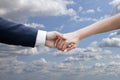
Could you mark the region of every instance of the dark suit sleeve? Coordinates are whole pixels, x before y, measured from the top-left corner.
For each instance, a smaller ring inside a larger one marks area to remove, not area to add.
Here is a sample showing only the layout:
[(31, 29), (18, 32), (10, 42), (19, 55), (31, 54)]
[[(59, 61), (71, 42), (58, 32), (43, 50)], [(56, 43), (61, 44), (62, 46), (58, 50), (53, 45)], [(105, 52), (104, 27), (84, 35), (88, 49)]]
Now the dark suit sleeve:
[(13, 22), (7, 21), (9, 20), (5, 20), (1, 18), (0, 19), (0, 42), (3, 43), (14, 45), (19, 45), (29, 47), (34, 47), (36, 40), (36, 38), (38, 30), (34, 28), (26, 27), (25, 25), (19, 24)]

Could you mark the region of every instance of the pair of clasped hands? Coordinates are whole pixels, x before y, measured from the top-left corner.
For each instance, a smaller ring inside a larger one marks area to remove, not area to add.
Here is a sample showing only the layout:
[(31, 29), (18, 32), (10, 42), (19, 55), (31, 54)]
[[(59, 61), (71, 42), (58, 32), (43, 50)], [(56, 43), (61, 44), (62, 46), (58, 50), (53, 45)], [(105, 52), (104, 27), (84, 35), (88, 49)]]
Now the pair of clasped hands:
[(74, 32), (63, 34), (60, 33), (55, 31), (50, 32), (46, 33), (49, 35), (47, 35), (46, 46), (53, 48), (57, 48), (58, 50), (66, 52), (71, 50), (77, 47), (78, 44), (80, 40), (78, 36), (77, 38), (77, 34), (78, 33)]
[(61, 35), (64, 37), (58, 37), (55, 41), (54, 46), (59, 50), (66, 52), (71, 50), (75, 48), (76, 48), (79, 43), (80, 40), (79, 37), (78, 37), (76, 32), (70, 32), (72, 33), (68, 33)]
[(46, 46), (54, 48), (55, 48), (59, 49), (57, 50), (66, 51), (64, 52), (69, 51), (75, 48), (76, 48), (80, 41), (81, 40), (87, 37), (97, 34), (106, 32), (118, 29), (120, 29), (120, 13), (118, 14), (117, 14), (113, 16), (107, 18), (96, 22), (92, 24), (80, 29), (69, 33), (63, 34), (60, 33), (55, 31), (53, 32), (49, 32), (47, 33)]

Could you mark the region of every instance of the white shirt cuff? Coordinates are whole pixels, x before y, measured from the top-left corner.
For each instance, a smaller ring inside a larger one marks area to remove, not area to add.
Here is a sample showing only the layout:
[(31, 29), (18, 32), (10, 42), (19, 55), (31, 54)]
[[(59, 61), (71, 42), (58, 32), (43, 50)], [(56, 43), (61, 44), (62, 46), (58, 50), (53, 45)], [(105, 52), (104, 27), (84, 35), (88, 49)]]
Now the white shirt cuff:
[(36, 39), (35, 47), (44, 47), (45, 45), (46, 40), (46, 36), (47, 32), (46, 31), (38, 30), (37, 36)]

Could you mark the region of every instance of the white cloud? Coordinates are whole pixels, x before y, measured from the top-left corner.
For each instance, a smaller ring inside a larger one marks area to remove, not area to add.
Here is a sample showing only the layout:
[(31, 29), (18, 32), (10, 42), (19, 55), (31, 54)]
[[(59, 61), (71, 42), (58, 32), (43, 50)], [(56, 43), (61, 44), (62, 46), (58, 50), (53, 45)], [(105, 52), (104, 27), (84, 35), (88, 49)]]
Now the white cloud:
[(67, 57), (64, 61), (65, 62), (71, 63), (72, 62), (77, 62), (81, 61), (79, 62), (84, 61), (89, 61), (96, 60), (100, 60), (104, 58), (103, 56), (105, 55), (103, 54), (107, 55), (105, 54), (110, 55), (112, 52), (109, 50), (105, 50), (99, 47), (98, 46), (98, 42), (94, 41), (96, 42), (92, 42), (88, 47), (84, 48), (78, 48), (68, 52), (62, 52), (58, 51), (54, 53), (56, 57), (57, 55), (58, 57), (63, 56), (69, 56), (71, 57)]
[(87, 55), (83, 54), (85, 55), (80, 55), (76, 57), (72, 57), (72, 56), (65, 59), (64, 62), (69, 63), (80, 63), (84, 61), (91, 61), (94, 60), (92, 61), (97, 60), (101, 60), (103, 58), (102, 55), (98, 55), (97, 53), (97, 55), (93, 54), (85, 54)]
[(72, 16), (76, 15), (76, 12), (71, 8), (67, 8), (68, 5), (73, 4), (74, 4), (74, 1), (72, 0), (31, 0), (33, 1), (25, 0), (18, 0), (20, 1), (16, 0), (11, 1), (7, 0), (0, 0), (0, 16), (14, 20), (18, 20), (17, 21), (22, 19), (23, 20), (29, 17), (34, 16), (54, 16), (67, 15)]
[(103, 39), (100, 44), (101, 47), (120, 47), (120, 31), (112, 33), (108, 36), (108, 37)]
[(104, 67), (105, 65), (105, 63), (95, 63), (95, 66), (93, 67)]
[(102, 47), (120, 47), (120, 39), (116, 38), (106, 38), (104, 39), (103, 39), (100, 45)]
[(120, 55), (118, 54), (116, 55), (111, 55), (110, 58), (113, 59), (120, 59)]
[(113, 14), (119, 13), (120, 11), (120, 0), (112, 0), (109, 4), (113, 6), (114, 8)]
[(56, 28), (57, 32), (58, 31), (64, 30), (62, 29), (66, 26), (62, 25), (61, 26)]
[(95, 13), (95, 10), (94, 9), (90, 9), (85, 12), (89, 14), (91, 13)]
[(97, 7), (96, 11), (99, 12), (103, 11), (102, 10), (101, 7)]
[(115, 76), (119, 74), (120, 74), (119, 69), (120, 71), (120, 63), (116, 61), (110, 61), (112, 62), (102, 63), (96, 63), (93, 67), (92, 69), (94, 70), (90, 73), (93, 74), (102, 75), (100, 74), (104, 75), (108, 76), (108, 75), (112, 76), (116, 75)]
[(112, 2), (108, 3), (114, 6), (119, 5), (120, 4), (120, 0), (112, 0)]
[(27, 23), (23, 25), (35, 28), (44, 28), (46, 27), (42, 24), (32, 23)]
[[(16, 78), (17, 77), (13, 75), (20, 75), (18, 76), (17, 76), (18, 80), (20, 79), (25, 80), (26, 78), (25, 76), (27, 76), (27, 80), (29, 77), (30, 79), (28, 80), (33, 80), (34, 76), (36, 80), (37, 79), (54, 80), (52, 79), (62, 80), (60, 79), (65, 80), (69, 78), (66, 76), (69, 76), (70, 80), (72, 79), (73, 80), (73, 78), (77, 80), (82, 79), (86, 79), (84, 78), (90, 76), (92, 79), (89, 80), (93, 80), (92, 76), (98, 75), (102, 77), (104, 76), (111, 75), (111, 76), (116, 75), (120, 73), (120, 63), (115, 61), (109, 62), (108, 63), (104, 62), (100, 62), (94, 63), (95, 61), (91, 62), (93, 63), (86, 62), (87, 64), (81, 62), (80, 63), (78, 58), (71, 57), (67, 58), (69, 59), (70, 63), (62, 62), (50, 62), (45, 59), (46, 58), (41, 58), (38, 60), (30, 62), (27, 62), (19, 61), (15, 58), (7, 59), (6, 57), (4, 60), (0, 61), (0, 72), (1, 72), (0, 74), (6, 74), (7, 77), (8, 75), (9, 77), (10, 73), (15, 80)], [(5, 77), (1, 75), (0, 76), (2, 80), (2, 77)], [(98, 78), (101, 78), (97, 76), (95, 76)], [(22, 76), (24, 75), (24, 76), (25, 77), (20, 77)], [(7, 80), (9, 79), (4, 78)], [(75, 60), (74, 61), (74, 62), (71, 61)], [(87, 65), (88, 63), (89, 65), (89, 66)], [(11, 78), (12, 77), (8, 78), (11, 79)]]
[(88, 10), (84, 10), (80, 13), (85, 14), (93, 14), (98, 10), (92, 9), (86, 9)]
[(79, 18), (79, 16), (78, 16), (76, 11), (72, 9), (69, 9), (67, 13), (68, 13), (69, 16), (71, 16), (71, 20), (77, 21)]
[(66, 58), (64, 61), (65, 62), (69, 63), (73, 63), (81, 61), (84, 61), (84, 59), (76, 58), (71, 56), (71, 57)]
[(120, 31), (116, 31), (111, 33), (107, 36), (110, 38), (120, 38)]
[(50, 49), (46, 47), (44, 48), (28, 48), (19, 46), (15, 47), (17, 46), (3, 44), (1, 42), (0, 47), (0, 57), (7, 57), (11, 56), (24, 55), (35, 55), (44, 53), (49, 51)]
[[(27, 76), (27, 80), (29, 76), (30, 80), (33, 80), (33, 78), (38, 79), (53, 80), (53, 77), (56, 80), (65, 80), (69, 78), (65, 76), (69, 76), (70, 80), (77, 79), (75, 80), (83, 79), (88, 76), (101, 75), (101, 76), (105, 75), (109, 75), (111, 72), (111, 75), (113, 75), (112, 73), (116, 74), (120, 73), (120, 63), (115, 61), (108, 61), (111, 57), (105, 58), (107, 57), (104, 57), (112, 54), (106, 54), (110, 52), (102, 49), (97, 46), (98, 44), (98, 42), (94, 41), (96, 42), (92, 42), (87, 48), (79, 48), (70, 52), (64, 54), (63, 52), (62, 54), (67, 56), (64, 58), (62, 58), (62, 62), (56, 61), (49, 61), (49, 58), (45, 59), (46, 58), (40, 58), (37, 60), (28, 62), (22, 61), (17, 60), (17, 58), (13, 56), (9, 57), (0, 57), (0, 74), (6, 74), (8, 77), (11, 74), (16, 80), (16, 77), (14, 77), (14, 75), (20, 75), (17, 78), (21, 79), (24, 80), (26, 79), (26, 77), (19, 77), (22, 76)], [(60, 56), (59, 56), (58, 59), (62, 57)], [(0, 76), (1, 78), (5, 76), (1, 76)], [(105, 62), (106, 60), (109, 62)], [(104, 55), (101, 54), (105, 53), (104, 54)], [(114, 57), (112, 57), (112, 58), (116, 58)], [(3, 49), (4, 51), (4, 46)], [(14, 46), (13, 49), (14, 51)], [(70, 57), (69, 55), (70, 53)], [(103, 60), (104, 62), (102, 62)], [(98, 76), (97, 78), (99, 78)], [(7, 80), (9, 79), (7, 79), (5, 78)]]
[(80, 6), (78, 9), (78, 12), (81, 12), (83, 9), (84, 8)]
[(36, 71), (37, 73), (37, 71), (41, 71), (41, 67), (42, 68), (44, 69), (46, 64), (47, 64), (47, 61), (43, 58), (38, 59), (40, 60), (33, 61), (29, 63), (29, 62), (18, 61), (15, 57), (9, 58), (11, 57), (7, 58), (3, 58), (1, 62), (0, 60), (0, 66), (1, 64), (0, 68), (0, 72), (3, 72), (10, 73), (8, 72), (13, 73), (17, 74), (15, 73), (19, 74), (28, 72), (32, 72)]
[(98, 19), (89, 17), (81, 17), (77, 20), (81, 22), (90, 21), (96, 22)]
[(103, 16), (98, 19), (99, 20), (101, 20), (107, 18), (111, 16), (110, 14), (107, 14)]
[(110, 66), (120, 66), (120, 62), (117, 62), (113, 61), (108, 64)]

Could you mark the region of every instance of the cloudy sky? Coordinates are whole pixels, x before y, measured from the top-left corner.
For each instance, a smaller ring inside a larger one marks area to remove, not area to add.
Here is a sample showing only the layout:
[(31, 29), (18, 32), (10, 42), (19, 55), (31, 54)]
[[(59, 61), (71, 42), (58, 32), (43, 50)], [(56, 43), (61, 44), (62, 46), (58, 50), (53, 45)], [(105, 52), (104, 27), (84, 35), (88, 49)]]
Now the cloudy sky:
[[(27, 48), (19, 46), (7, 45), (1, 43), (0, 46), (0, 80), (116, 80), (120, 79), (120, 31), (118, 30), (92, 36), (81, 41), (80, 42), (79, 47), (69, 52), (61, 52), (55, 49), (51, 49), (46, 47), (44, 48)], [(111, 16), (116, 14), (120, 12), (120, 0), (30, 0), (11, 0), (13, 1), (7, 0), (0, 0), (0, 17), (1, 17), (20, 23), (24, 24), (31, 27), (38, 28), (43, 30), (52, 31), (56, 30), (62, 33), (65, 33), (77, 30), (93, 23), (100, 20)]]

